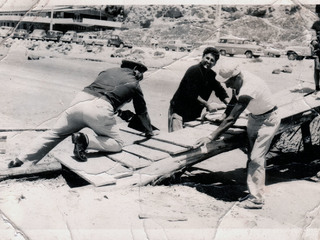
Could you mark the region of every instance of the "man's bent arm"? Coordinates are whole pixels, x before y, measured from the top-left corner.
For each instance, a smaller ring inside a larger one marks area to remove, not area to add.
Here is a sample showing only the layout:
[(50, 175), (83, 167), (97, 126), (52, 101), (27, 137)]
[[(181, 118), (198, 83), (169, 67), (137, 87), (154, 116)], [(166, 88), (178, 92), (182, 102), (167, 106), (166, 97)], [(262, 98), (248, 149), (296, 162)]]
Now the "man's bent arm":
[(240, 96), (237, 103), (236, 104), (228, 117), (224, 119), (217, 129), (213, 132), (207, 137), (199, 139), (196, 143), (194, 147), (198, 147), (212, 141), (213, 140), (215, 140), (223, 133), (229, 128), (234, 125), (234, 124), (237, 120), (242, 112), (245, 110), (252, 98), (248, 96)]

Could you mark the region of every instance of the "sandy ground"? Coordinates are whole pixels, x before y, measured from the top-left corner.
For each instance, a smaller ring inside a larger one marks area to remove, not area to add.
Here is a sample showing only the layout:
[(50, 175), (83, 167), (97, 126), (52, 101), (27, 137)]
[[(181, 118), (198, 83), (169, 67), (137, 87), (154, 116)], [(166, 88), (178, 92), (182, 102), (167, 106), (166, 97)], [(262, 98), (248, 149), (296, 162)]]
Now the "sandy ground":
[[(320, 166), (316, 163), (310, 164), (292, 163), (267, 170), (267, 181), (266, 204), (262, 210), (243, 210), (236, 205), (238, 198), (246, 195), (246, 155), (240, 150), (234, 150), (214, 157), (195, 165), (192, 170), (178, 179), (172, 179), (161, 185), (119, 189), (108, 186), (97, 188), (77, 183), (78, 179), (65, 172), (61, 175), (51, 175), (46, 178), (8, 180), (0, 182), (0, 207), (2, 218), (0, 222), (0, 240), (19, 239), (45, 240), (56, 239), (91, 239), (95, 240), (160, 239), (180, 240), (221, 239), (304, 239), (308, 240), (320, 239), (320, 184), (308, 180)], [(33, 50), (28, 50), (26, 42), (16, 40), (10, 48), (2, 47), (1, 75), (0, 79), (2, 86), (0, 90), (1, 116), (1, 129), (28, 128), (46, 128), (52, 126), (57, 117), (68, 105), (77, 92), (92, 81), (101, 70), (118, 65), (121, 59), (109, 57), (116, 50), (111, 48), (94, 49), (94, 52), (87, 52), (82, 46), (72, 45), (72, 50), (64, 50), (70, 46), (53, 46), (49, 50), (43, 42)], [(142, 86), (152, 121), (161, 131), (167, 131), (167, 111), (170, 100), (187, 68), (200, 60), (203, 47), (188, 54), (184, 53), (163, 52), (165, 57), (153, 56), (157, 50), (146, 48), (137, 51), (151, 69), (146, 73)], [(275, 93), (304, 81), (312, 82), (313, 60), (289, 61), (286, 57), (276, 58), (247, 59), (241, 56), (231, 58), (223, 56), (214, 69), (229, 62), (237, 62), (246, 69), (255, 73), (267, 81), (271, 89)], [(8, 140), (5, 144), (6, 154), (1, 154), (1, 169), (24, 148), (40, 132), (1, 133), (8, 136)], [(290, 73), (272, 74), (273, 69), (289, 66), (294, 72)], [(127, 109), (132, 109), (132, 105), (127, 105)]]

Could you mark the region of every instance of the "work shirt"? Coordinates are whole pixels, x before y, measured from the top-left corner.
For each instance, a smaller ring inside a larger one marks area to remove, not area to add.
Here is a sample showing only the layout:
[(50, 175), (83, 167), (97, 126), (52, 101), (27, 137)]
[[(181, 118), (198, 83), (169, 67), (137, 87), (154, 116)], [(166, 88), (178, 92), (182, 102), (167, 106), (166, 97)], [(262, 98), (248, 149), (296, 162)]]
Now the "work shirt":
[(213, 70), (209, 69), (205, 69), (202, 64), (198, 64), (190, 67), (186, 72), (180, 84), (171, 101), (171, 107), (174, 113), (176, 113), (182, 117), (184, 122), (190, 121), (194, 120), (200, 116), (204, 107), (197, 99), (199, 95), (203, 100), (207, 101), (214, 90), (216, 96), (222, 101), (228, 96), (225, 90), (221, 85), (216, 79), (216, 74)]
[(241, 87), (239, 92), (236, 97), (238, 98), (243, 95), (250, 96), (252, 99), (249, 103), (247, 107), (248, 111), (252, 113), (254, 115), (259, 115), (267, 112), (275, 107), (275, 104), (273, 100), (271, 92), (269, 88), (265, 82), (260, 78), (250, 73), (245, 71), (241, 71), (241, 72), (243, 76), (243, 83)]
[(133, 103), (136, 114), (143, 114), (147, 112), (146, 103), (139, 82), (135, 77), (133, 73), (132, 69), (126, 68), (113, 68), (101, 72), (93, 83), (88, 86), (84, 88), (84, 91), (92, 94), (98, 96), (105, 96), (110, 103), (113, 107), (115, 112), (119, 109), (125, 104), (133, 100)]
[(126, 103), (130, 102), (132, 100), (135, 111), (142, 123), (146, 130), (148, 134), (152, 133), (152, 127), (149, 116), (147, 110), (146, 103), (139, 82), (135, 77), (132, 69), (126, 68), (113, 68), (100, 72), (99, 74), (93, 83), (86, 87), (85, 87), (83, 91), (98, 97), (103, 97), (112, 104), (115, 113), (119, 109)]

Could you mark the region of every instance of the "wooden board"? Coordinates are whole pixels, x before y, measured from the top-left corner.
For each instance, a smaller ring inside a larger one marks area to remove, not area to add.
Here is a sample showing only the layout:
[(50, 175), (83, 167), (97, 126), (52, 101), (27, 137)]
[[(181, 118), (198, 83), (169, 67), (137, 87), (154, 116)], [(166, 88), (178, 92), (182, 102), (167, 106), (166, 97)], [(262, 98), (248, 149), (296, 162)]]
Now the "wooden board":
[(136, 185), (145, 185), (159, 181), (159, 180), (167, 178), (180, 169), (197, 163), (222, 152), (228, 151), (245, 145), (245, 141), (241, 141), (245, 133), (242, 133), (238, 135), (227, 135), (221, 140), (210, 143), (205, 147), (194, 149), (184, 154), (174, 157), (169, 157), (162, 160), (154, 163), (148, 167), (141, 169), (136, 173), (139, 174), (139, 182), (132, 182), (129, 184)]
[(158, 161), (161, 159), (163, 159), (170, 156), (168, 153), (160, 151), (146, 147), (139, 145), (130, 145), (123, 148), (124, 151), (128, 152), (143, 158), (147, 159), (151, 161)]
[(192, 148), (195, 143), (199, 138), (207, 136), (210, 134), (207, 130), (203, 129), (194, 128), (186, 127), (186, 128), (170, 133), (161, 133), (157, 136), (153, 136), (154, 139), (165, 142), (169, 143), (188, 148)]
[(121, 151), (123, 152), (112, 154), (111, 153), (108, 157), (113, 160), (118, 162), (127, 167), (133, 170), (139, 169), (150, 165), (151, 163), (151, 161), (145, 159), (124, 151)]
[(57, 152), (54, 156), (59, 162), (95, 186), (100, 186), (114, 184), (116, 183), (116, 178), (124, 177), (132, 175), (132, 171), (124, 167), (119, 163), (115, 162), (102, 154), (87, 154), (88, 158), (87, 162), (79, 162), (74, 159), (74, 157), (68, 155), (63, 152)]
[[(195, 129), (199, 129), (208, 130), (208, 134), (209, 134), (214, 131), (218, 128), (218, 125), (213, 123), (204, 123), (206, 124), (202, 124), (195, 127)], [(229, 128), (226, 132), (226, 133), (231, 134), (238, 134), (242, 132), (244, 132), (247, 130), (240, 128), (234, 128), (233, 127)]]
[(52, 162), (46, 163), (39, 163), (30, 167), (27, 167), (26, 164), (25, 164), (18, 168), (7, 168), (7, 164), (1, 166), (0, 171), (0, 180), (3, 180), (11, 178), (28, 176), (29, 175), (35, 175), (39, 174), (52, 172), (61, 171), (62, 167), (60, 163), (56, 161)]
[(137, 144), (153, 149), (162, 151), (171, 154), (169, 155), (174, 155), (179, 154), (185, 152), (189, 150), (189, 148), (187, 148), (161, 141), (151, 138), (144, 141), (138, 142)]
[(136, 141), (140, 141), (144, 139), (147, 139), (143, 136), (138, 134), (133, 134), (127, 131), (120, 131), (120, 135), (122, 139), (124, 142), (124, 146), (131, 145), (135, 143)]

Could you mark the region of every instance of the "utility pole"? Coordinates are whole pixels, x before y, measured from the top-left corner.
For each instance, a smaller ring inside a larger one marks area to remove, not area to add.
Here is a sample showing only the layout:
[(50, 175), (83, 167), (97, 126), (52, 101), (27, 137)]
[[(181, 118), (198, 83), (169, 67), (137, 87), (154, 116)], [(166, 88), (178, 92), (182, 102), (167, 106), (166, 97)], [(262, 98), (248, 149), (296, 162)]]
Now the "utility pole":
[(217, 5), (216, 16), (216, 22), (217, 32), (216, 30), (217, 34), (216, 37), (217, 41), (218, 41), (220, 37), (221, 23), (221, 5), (219, 5), (221, 4)]
[(53, 30), (53, 11), (54, 13), (53, 9), (53, 5), (51, 8), (51, 13), (50, 22), (50, 26), (49, 30)]

